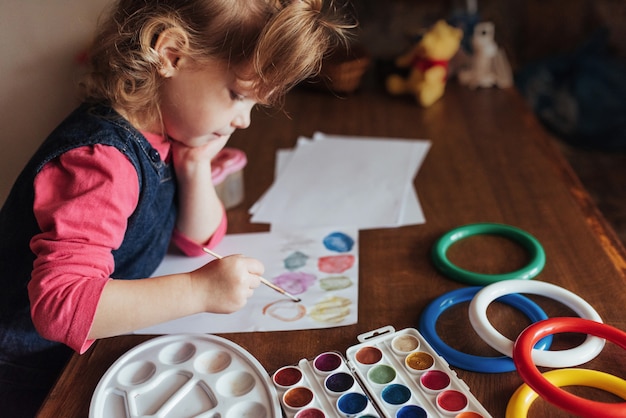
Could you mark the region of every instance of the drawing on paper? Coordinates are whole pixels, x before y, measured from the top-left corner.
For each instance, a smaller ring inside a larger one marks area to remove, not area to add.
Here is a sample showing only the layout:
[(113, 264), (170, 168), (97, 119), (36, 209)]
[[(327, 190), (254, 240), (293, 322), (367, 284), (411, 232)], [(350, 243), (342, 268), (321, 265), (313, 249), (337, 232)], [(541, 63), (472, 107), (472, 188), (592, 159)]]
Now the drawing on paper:
[(333, 296), (327, 298), (324, 300), (315, 304), (310, 312), (310, 316), (316, 321), (328, 323), (339, 323), (349, 315), (352, 302), (350, 299), (343, 297)]
[(323, 290), (330, 291), (335, 291), (345, 289), (351, 286), (352, 282), (349, 277), (345, 276), (331, 276), (320, 279), (320, 286)]
[(304, 293), (312, 286), (313, 286), (316, 280), (316, 276), (308, 273), (296, 271), (297, 272), (290, 272), (284, 273), (276, 277), (272, 281), (273, 283), (294, 295), (299, 295)]
[[(261, 260), (265, 266), (264, 277), (288, 292), (301, 298), (301, 303), (295, 303), (267, 287), (259, 287), (241, 310), (227, 315), (205, 313), (193, 315), (141, 330), (136, 333), (159, 334), (190, 332), (217, 333), (291, 330), (323, 328), (357, 323), (358, 305), (358, 230), (350, 228), (341, 231), (335, 228), (315, 228), (309, 229), (282, 230), (258, 233), (226, 235), (214, 251), (225, 256), (231, 254), (244, 254)], [(194, 258), (168, 254), (154, 276), (194, 270), (211, 261), (210, 256)]]
[(333, 232), (325, 237), (323, 240), (323, 243), (326, 248), (332, 251), (341, 252), (349, 252), (352, 248), (354, 244), (354, 240), (348, 235), (342, 232)]
[(295, 251), (295, 252), (286, 257), (284, 261), (284, 265), (286, 269), (292, 271), (305, 266), (306, 263), (309, 257), (305, 254), (299, 251)]
[[(351, 236), (343, 232), (335, 231), (324, 236), (322, 243), (327, 250), (340, 253), (340, 255), (324, 255), (317, 258), (317, 273), (335, 274), (331, 276), (318, 278), (317, 274), (297, 270), (306, 267), (308, 260), (314, 258), (300, 250), (292, 251), (283, 261), (283, 265), (288, 271), (273, 278), (272, 282), (294, 295), (301, 295), (307, 293), (309, 289), (315, 287), (325, 292), (335, 292), (350, 288), (353, 283), (349, 276), (338, 275), (354, 267), (356, 260), (355, 256), (351, 254), (346, 254), (354, 248), (355, 242)], [(350, 298), (335, 296), (327, 296), (310, 306), (308, 314), (310, 318), (317, 322), (328, 323), (339, 323), (350, 314), (350, 308), (353, 302)], [(285, 300), (268, 303), (263, 309), (263, 313), (281, 321), (292, 322), (302, 318), (308, 313), (303, 304), (285, 303)]]
[(340, 255), (338, 256), (332, 256), (320, 257), (318, 260), (318, 269), (325, 273), (341, 273), (349, 269), (354, 265), (355, 259), (353, 255)]
[(291, 322), (296, 321), (304, 317), (306, 313), (306, 308), (302, 304), (292, 302), (294, 301), (281, 299), (266, 305), (263, 309), (263, 314), (268, 315), (276, 319), (287, 322)]

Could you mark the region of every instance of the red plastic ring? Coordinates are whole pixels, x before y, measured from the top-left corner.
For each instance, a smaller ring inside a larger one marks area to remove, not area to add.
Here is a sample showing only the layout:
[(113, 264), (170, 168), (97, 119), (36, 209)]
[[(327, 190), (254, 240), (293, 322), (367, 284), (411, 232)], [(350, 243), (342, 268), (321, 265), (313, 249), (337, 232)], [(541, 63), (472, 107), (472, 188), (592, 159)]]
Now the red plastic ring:
[(532, 361), (531, 351), (536, 342), (548, 335), (567, 332), (587, 334), (603, 338), (626, 350), (626, 332), (606, 324), (582, 318), (568, 317), (544, 319), (530, 325), (518, 336), (513, 349), (513, 359), (519, 374), (525, 382), (529, 386), (546, 401), (573, 414), (588, 417), (595, 417), (600, 416), (607, 417), (624, 418), (626, 411), (626, 402), (618, 403), (606, 403), (589, 400), (574, 395), (552, 384), (541, 374)]

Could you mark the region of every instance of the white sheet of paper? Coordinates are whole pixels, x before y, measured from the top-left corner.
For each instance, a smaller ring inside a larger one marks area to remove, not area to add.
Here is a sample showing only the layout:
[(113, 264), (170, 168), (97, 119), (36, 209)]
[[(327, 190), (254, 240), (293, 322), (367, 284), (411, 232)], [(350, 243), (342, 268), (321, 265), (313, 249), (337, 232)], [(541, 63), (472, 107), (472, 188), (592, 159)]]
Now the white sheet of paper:
[[(416, 191), (414, 187), (408, 187), (404, 208), (401, 212), (399, 226), (417, 225), (425, 223), (425, 217)], [(277, 179), (288, 162), (293, 152), (291, 149), (279, 149), (276, 154), (276, 172), (275, 177)], [(262, 202), (265, 195), (262, 195), (256, 203), (250, 208), (249, 213), (253, 214)], [(280, 222), (276, 222), (271, 225), (272, 230), (280, 229), (281, 225)]]
[(375, 138), (332, 136), (317, 134), (312, 142), (300, 139), (297, 146), (274, 183), (258, 203), (253, 206), (252, 222), (270, 223), (287, 229), (313, 226), (344, 225), (363, 229), (403, 225), (407, 202), (411, 199), (412, 182), (430, 146), (430, 141), (383, 138)]
[[(321, 228), (299, 230), (227, 235), (214, 251), (223, 257), (238, 253), (257, 258), (265, 264), (265, 278), (302, 299), (302, 303), (295, 303), (283, 295), (263, 285), (257, 289), (244, 308), (232, 314), (197, 314), (136, 331), (137, 334), (202, 333), (222, 333), (289, 330), (326, 328), (354, 324), (358, 320), (358, 231), (354, 229)], [(168, 254), (152, 276), (156, 276), (193, 270), (213, 260), (211, 255), (193, 258), (180, 255)], [(337, 251), (339, 246), (352, 240), (353, 244), (348, 251)], [(304, 265), (296, 268), (297, 261), (305, 260)]]
[[(406, 185), (406, 192), (404, 198), (404, 205), (401, 209), (400, 219), (397, 226), (402, 226), (422, 224), (426, 221), (417, 193), (413, 185), (413, 179), (417, 174), (431, 146), (431, 142), (427, 140), (416, 140), (418, 148), (414, 156), (416, 160), (411, 164), (415, 166), (410, 180)], [(343, 136), (325, 134), (320, 132), (316, 132), (312, 139), (337, 138), (347, 138)], [(368, 140), (383, 141), (388, 141), (390, 138), (381, 138), (367, 137)]]

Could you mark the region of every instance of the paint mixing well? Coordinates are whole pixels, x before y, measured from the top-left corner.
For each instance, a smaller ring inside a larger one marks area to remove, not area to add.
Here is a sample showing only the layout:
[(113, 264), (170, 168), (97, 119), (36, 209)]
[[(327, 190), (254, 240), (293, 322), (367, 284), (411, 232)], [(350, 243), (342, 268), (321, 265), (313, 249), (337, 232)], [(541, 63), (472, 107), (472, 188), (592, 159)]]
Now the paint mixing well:
[[(312, 361), (301, 360), (297, 366), (286, 366), (274, 372), (273, 381), (278, 390), (283, 408), (288, 418), (321, 417), (371, 417), (394, 418), (435, 417), (451, 417), (470, 416), (476, 418), (490, 418), (491, 416), (472, 394), (468, 387), (433, 349), (417, 330), (409, 328), (396, 332), (393, 327), (389, 326), (358, 336), (360, 343), (347, 349), (345, 358), (334, 352), (322, 353)], [(310, 395), (305, 401), (297, 402), (289, 398), (291, 389), (307, 388)], [(306, 415), (308, 410), (319, 411), (318, 415)], [(365, 395), (365, 399), (359, 397)]]
[(224, 205), (226, 210), (241, 203), (244, 198), (244, 187), (243, 170), (247, 163), (247, 159), (245, 153), (239, 149), (225, 147), (219, 152), (211, 162), (212, 173), (212, 180), (218, 196)]
[(179, 334), (157, 337), (137, 346), (120, 357), (103, 376), (93, 394), (89, 414), (89, 418), (130, 418), (151, 416), (158, 417), (189, 416), (210, 418), (251, 417), (263, 418), (281, 417), (281, 412), (276, 391), (266, 371), (252, 355), (241, 347), (226, 339), (208, 334)]

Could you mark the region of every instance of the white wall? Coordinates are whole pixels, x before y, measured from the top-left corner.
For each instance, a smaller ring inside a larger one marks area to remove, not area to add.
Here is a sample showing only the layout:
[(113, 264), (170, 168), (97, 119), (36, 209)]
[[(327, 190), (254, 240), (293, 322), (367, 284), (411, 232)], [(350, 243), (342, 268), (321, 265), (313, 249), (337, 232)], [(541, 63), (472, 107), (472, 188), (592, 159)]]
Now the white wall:
[(111, 0), (58, 0), (54, 1), (30, 0), (0, 0), (0, 147), (0, 203), (4, 202), (15, 179), (30, 156), (47, 135), (72, 109), (77, 104), (76, 83), (80, 70), (76, 57), (88, 44), (100, 13)]

